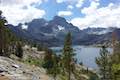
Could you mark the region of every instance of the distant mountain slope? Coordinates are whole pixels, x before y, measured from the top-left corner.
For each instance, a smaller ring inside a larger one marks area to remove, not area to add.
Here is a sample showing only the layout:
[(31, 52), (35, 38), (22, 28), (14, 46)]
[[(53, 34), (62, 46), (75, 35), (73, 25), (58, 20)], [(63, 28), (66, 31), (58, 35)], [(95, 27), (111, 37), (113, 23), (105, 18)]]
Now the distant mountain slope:
[(118, 28), (115, 27), (103, 28), (98, 27), (100, 28), (89, 28), (89, 27), (83, 30), (83, 31), (89, 34), (95, 34), (99, 35), (104, 34), (111, 32), (112, 32), (116, 29)]
[(81, 30), (77, 27), (72, 25), (73, 24), (66, 22), (68, 21), (64, 20), (66, 19), (58, 16), (56, 16), (52, 19), (54, 20), (47, 21), (44, 19), (35, 19), (28, 23), (25, 24), (28, 26), (28, 29), (25, 30), (21, 28), (22, 25), (15, 26), (11, 25), (8, 25), (9, 27), (16, 35), (25, 39), (27, 39), (35, 42), (44, 44), (50, 46), (58, 46), (63, 45), (65, 35), (69, 32), (73, 33), (72, 34), (73, 40), (73, 44), (82, 45), (90, 45), (94, 44), (103, 43), (107, 41), (110, 41), (111, 39), (111, 35), (113, 31), (117, 31), (115, 32), (119, 33), (119, 29), (115, 28), (117, 27), (103, 28), (88, 28)]

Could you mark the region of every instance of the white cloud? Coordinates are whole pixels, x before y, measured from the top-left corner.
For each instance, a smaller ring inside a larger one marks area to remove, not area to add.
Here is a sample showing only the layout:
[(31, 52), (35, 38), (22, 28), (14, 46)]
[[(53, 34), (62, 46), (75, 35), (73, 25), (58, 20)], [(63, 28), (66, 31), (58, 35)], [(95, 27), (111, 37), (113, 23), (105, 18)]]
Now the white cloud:
[(99, 5), (99, 3), (97, 2), (91, 2), (91, 3), (90, 7), (86, 7), (81, 10), (82, 13), (88, 15), (90, 14), (94, 14), (95, 13), (97, 8)]
[(73, 9), (74, 7), (72, 6), (75, 6), (77, 8), (81, 8), (83, 5), (85, 0), (57, 0), (55, 1), (59, 4), (60, 3), (67, 3), (68, 4), (67, 9)]
[(63, 0), (56, 0), (57, 3), (61, 3), (65, 1)]
[(4, 11), (3, 12), (4, 17), (5, 16), (8, 21), (8, 23), (15, 25), (19, 25), (17, 24), (22, 23), (24, 24), (25, 22), (29, 22), (36, 18), (40, 18), (44, 16), (45, 15), (45, 11), (40, 9), (35, 8), (35, 5), (31, 5), (34, 4), (41, 4), (43, 0), (1, 0), (0, 10)]
[(71, 23), (73, 23), (73, 25), (77, 26), (81, 29), (89, 27), (120, 27), (120, 5), (116, 5), (111, 3), (112, 4), (110, 4), (106, 7), (104, 7), (98, 8), (99, 4), (100, 3), (96, 2), (92, 1), (90, 6), (82, 9), (81, 12), (86, 16), (82, 18), (78, 17), (75, 18), (71, 20)]
[(82, 6), (85, 0), (78, 0), (77, 4), (76, 5), (77, 8), (83, 7)]
[(72, 15), (72, 12), (70, 11), (59, 11), (58, 14), (58, 16), (68, 16)]
[(56, 0), (57, 3), (61, 3), (66, 2), (72, 5), (74, 5), (78, 8), (82, 7), (83, 4), (85, 0)]
[(76, 2), (78, 0), (56, 0), (57, 3), (69, 2), (70, 3)]
[(75, 8), (71, 5), (68, 5), (67, 8), (68, 9), (72, 9)]
[(42, 0), (1, 0), (1, 5), (6, 6), (7, 5), (11, 5), (9, 6), (15, 5), (28, 6), (32, 4), (37, 4), (35, 3), (40, 4), (42, 3)]
[(91, 1), (99, 2), (101, 0), (88, 0)]

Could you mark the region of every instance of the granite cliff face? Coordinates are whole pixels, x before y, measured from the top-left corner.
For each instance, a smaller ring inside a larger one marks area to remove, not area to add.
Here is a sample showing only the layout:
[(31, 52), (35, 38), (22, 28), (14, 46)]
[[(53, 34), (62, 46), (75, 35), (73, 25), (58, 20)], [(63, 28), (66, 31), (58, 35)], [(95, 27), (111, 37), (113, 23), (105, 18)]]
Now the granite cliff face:
[(1, 57), (0, 55), (0, 78), (3, 78), (0, 80), (51, 80), (51, 78), (46, 74), (45, 69), (38, 67), (32, 66), (22, 63), (18, 61), (13, 60), (5, 57)]

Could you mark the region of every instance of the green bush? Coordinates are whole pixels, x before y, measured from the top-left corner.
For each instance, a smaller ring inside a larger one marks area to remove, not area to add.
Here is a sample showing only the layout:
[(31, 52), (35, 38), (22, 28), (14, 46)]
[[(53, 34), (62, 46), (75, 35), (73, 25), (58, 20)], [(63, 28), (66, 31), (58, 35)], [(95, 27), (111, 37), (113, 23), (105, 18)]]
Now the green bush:
[(97, 76), (95, 75), (91, 75), (89, 80), (99, 80)]
[(24, 61), (26, 63), (31, 65), (40, 66), (42, 65), (42, 60), (40, 59), (38, 59), (30, 57)]

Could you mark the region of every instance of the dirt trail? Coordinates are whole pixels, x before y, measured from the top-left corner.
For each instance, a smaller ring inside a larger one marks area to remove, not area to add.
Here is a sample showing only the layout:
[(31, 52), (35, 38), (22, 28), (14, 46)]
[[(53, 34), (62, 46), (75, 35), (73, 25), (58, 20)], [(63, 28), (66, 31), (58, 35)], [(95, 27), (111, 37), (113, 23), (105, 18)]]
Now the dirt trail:
[(0, 76), (0, 80), (10, 80), (8, 77), (4, 76)]
[(41, 79), (39, 80), (49, 80), (50, 78), (46, 75), (42, 74), (44, 75), (41, 75)]

